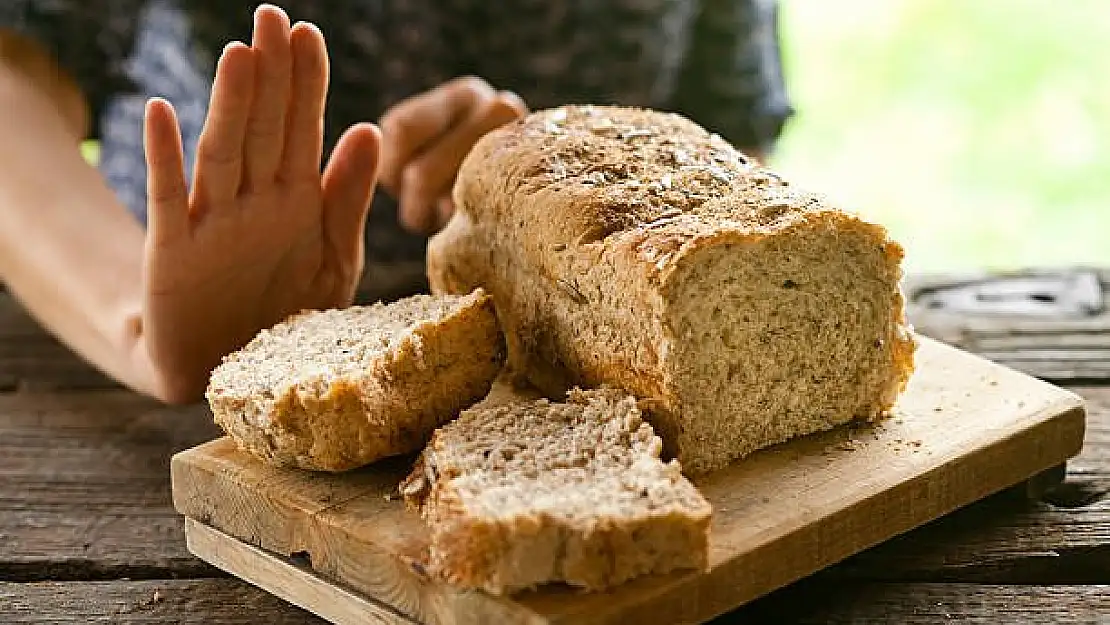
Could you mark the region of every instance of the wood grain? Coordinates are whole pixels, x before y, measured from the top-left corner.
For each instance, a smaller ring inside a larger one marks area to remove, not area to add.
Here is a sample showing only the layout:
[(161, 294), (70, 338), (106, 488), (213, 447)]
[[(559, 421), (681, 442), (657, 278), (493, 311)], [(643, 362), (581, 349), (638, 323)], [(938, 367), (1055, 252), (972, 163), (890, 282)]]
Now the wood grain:
[(577, 594), (550, 588), (508, 600), (454, 590), (427, 577), (420, 563), (426, 534), (417, 517), (386, 497), (408, 466), (397, 462), (345, 475), (315, 475), (263, 467), (223, 438), (177, 455), (172, 464), (175, 505), (181, 513), (283, 557), (306, 551), (315, 570), (426, 622), (664, 622), (705, 619), (748, 601), (1061, 462), (1080, 449), (1085, 421), (1077, 396), (926, 339), (920, 353), (920, 367), (893, 418), (875, 427), (831, 432), (767, 450), (698, 483), (715, 508), (709, 572), (641, 578), (605, 594)]
[(91, 366), (42, 329), (9, 294), (0, 291), (0, 392), (23, 390), (39, 391), (56, 390), (119, 388), (119, 385)]
[(1084, 447), (1081, 454), (1070, 464), (1072, 479), (1087, 479), (1110, 480), (1110, 385), (1100, 387), (1076, 387), (1072, 389), (1084, 398), (1089, 414), (1088, 424)]
[(282, 596), (284, 587), (299, 586), (299, 593), (288, 599), (300, 606), (326, 618), (329, 622), (345, 625), (373, 623), (409, 625), (417, 623), (389, 606), (364, 597), (316, 575), (306, 566), (297, 566), (290, 560), (283, 560), (193, 520), (186, 518), (186, 534), (190, 550), (196, 553), (204, 553), (210, 562), (229, 572), (240, 572), (244, 579), (278, 596)]
[(236, 623), (264, 623), (268, 625), (322, 625), (324, 621), (244, 582), (228, 578), (193, 580), (168, 579), (144, 581), (126, 580), (87, 582), (0, 583), (0, 622), (7, 624), (54, 623), (80, 624), (102, 622), (125, 624), (142, 623), (173, 623), (195, 625), (224, 625)]
[(142, 578), (170, 575), (211, 575), (213, 570), (190, 555), (185, 548), (181, 520), (172, 507), (169, 486), (169, 460), (172, 454), (219, 435), (204, 407), (167, 408), (125, 391), (108, 390), (44, 394), (28, 393), (0, 395), (0, 579), (12, 580)]
[[(0, 500), (20, 502), (20, 513), (7, 504), (0, 516), (0, 560), (5, 561), (5, 579), (110, 579), (120, 577), (145, 578), (173, 575), (212, 575), (211, 570), (185, 552), (179, 517), (167, 510), (168, 484), (157, 488), (135, 487), (153, 475), (165, 481), (163, 469), (170, 449), (181, 448), (214, 433), (201, 409), (144, 411), (152, 405), (125, 392), (64, 395), (29, 395), (0, 399)], [(850, 580), (1019, 581), (1025, 583), (1078, 583), (1110, 579), (1106, 570), (1110, 540), (1110, 514), (1097, 492), (1089, 488), (1083, 499), (1068, 506), (995, 497), (878, 547), (829, 571)], [(1094, 486), (1110, 478), (1110, 387), (1077, 388), (1091, 408), (1083, 453), (1069, 464), (1068, 486)], [(74, 475), (69, 487), (44, 480), (38, 484), (8, 480), (20, 466), (25, 475)], [(102, 505), (106, 502), (120, 505), (124, 515), (105, 519), (86, 510), (86, 504)], [(160, 499), (164, 516), (128, 516), (128, 509), (144, 508)], [(85, 485), (83, 475), (102, 471), (115, 474), (117, 482)], [(38, 546), (33, 558), (23, 551), (15, 568), (12, 556), (24, 545)], [(166, 554), (177, 554), (167, 563)]]
[(865, 625), (870, 624), (928, 625), (951, 622), (988, 624), (1011, 623), (1105, 623), (1110, 612), (1110, 585), (1069, 586), (950, 584), (922, 583), (896, 584), (872, 583), (863, 584), (837, 583), (815, 580), (785, 589), (734, 613), (714, 621), (714, 625), (739, 624), (772, 624), (785, 623), (834, 625), (839, 624)]
[(1022, 502), (1016, 499), (996, 498), (973, 506), (848, 560), (828, 572), (839, 579), (861, 580), (963, 582), (1018, 584), (1085, 584), (1110, 580), (1110, 506), (1105, 498), (1080, 508), (1059, 508), (1043, 502)]
[(939, 581), (1024, 584), (1091, 583), (1110, 580), (1110, 401), (1110, 387), (1083, 387), (1074, 389), (1084, 397), (1088, 410), (1086, 434), (1082, 452), (1069, 462), (1066, 481), (1033, 502), (1020, 496), (997, 496), (984, 500), (861, 554), (832, 569), (830, 573), (845, 579)]
[[(320, 623), (317, 617), (238, 580), (226, 578), (186, 552), (182, 521), (170, 507), (166, 466), (168, 455), (218, 435), (203, 407), (167, 410), (122, 391), (92, 392), (88, 389), (118, 388), (47, 334), (0, 288), (0, 580), (110, 580), (39, 583), (0, 583), (0, 623), (47, 622)], [(972, 622), (1092, 622), (1109, 611), (1105, 582), (1110, 579), (1110, 512), (1106, 498), (1110, 477), (1110, 387), (1080, 387), (1090, 409), (1083, 453), (1068, 464), (1068, 481), (1036, 502), (999, 494), (873, 548), (720, 619), (720, 623), (920, 623), (953, 620)], [(1101, 321), (996, 319), (965, 324), (976, 340), (963, 343), (969, 349), (995, 355), (1029, 371), (1050, 368), (1042, 352), (1063, 351), (1074, 356), (1046, 378), (1090, 378), (1107, 344), (1110, 327)], [(1021, 349), (1032, 354), (1023, 364)]]
[[(1096, 622), (1110, 611), (1110, 586), (1100, 584), (1056, 586), (1040, 584), (1018, 585), (952, 583), (910, 583), (846, 582), (823, 573), (804, 580), (711, 621), (717, 625), (736, 623), (931, 623), (955, 619), (961, 622), (997, 623), (1002, 622)], [(219, 555), (234, 570), (246, 571), (279, 597), (294, 586), (302, 588), (296, 594), (303, 603), (336, 624), (348, 624), (372, 622), (408, 624), (412, 621), (345, 591), (303, 566), (297, 566), (288, 559), (254, 548), (190, 520), (188, 527), (190, 541), (200, 552)], [(489, 619), (484, 622), (507, 622)]]
[[(1072, 586), (945, 584), (843, 584), (822, 582), (792, 586), (736, 612), (712, 621), (714, 625), (842, 624), (882, 624), (931, 625), (941, 622), (996, 624), (1006, 622), (1053, 623), (1095, 623), (1110, 611), (1110, 587), (1104, 585)], [(189, 625), (260, 623), (279, 625), (323, 625), (325, 621), (242, 581), (226, 579), (81, 582), (56, 582), (21, 584), (0, 582), (0, 621), (7, 624), (112, 622), (127, 625), (138, 623), (179, 623)]]

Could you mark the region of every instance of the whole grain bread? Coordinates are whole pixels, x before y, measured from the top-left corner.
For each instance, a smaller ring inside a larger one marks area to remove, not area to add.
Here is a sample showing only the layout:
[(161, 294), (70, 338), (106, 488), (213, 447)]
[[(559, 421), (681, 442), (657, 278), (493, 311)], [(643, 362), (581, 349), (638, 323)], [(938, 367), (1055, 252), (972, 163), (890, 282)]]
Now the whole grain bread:
[(216, 421), (243, 449), (272, 464), (324, 471), (344, 471), (387, 456), (418, 451), (436, 428), (485, 395), (504, 362), (504, 342), (489, 295), (479, 289), (464, 295), (417, 295), (390, 303), (302, 313), (258, 334), (246, 347), (226, 357), (212, 373), (206, 396)]
[(881, 228), (841, 209), (826, 198), (794, 186), (687, 119), (674, 114), (619, 107), (569, 106), (537, 112), (484, 136), (465, 159), (454, 187), (455, 217), (428, 245), (428, 272), (433, 293), (454, 293), (482, 286), (493, 295), (508, 344), (510, 364), (553, 398), (570, 386), (615, 385), (644, 400), (649, 420), (688, 471), (714, 470), (759, 448), (858, 419), (884, 416), (904, 388), (913, 367), (914, 339), (904, 317), (900, 284), (903, 249)]
[(661, 442), (641, 416), (633, 397), (613, 389), (582, 391), (574, 389), (563, 403), (542, 399), (508, 401), (506, 395), (463, 412), (458, 419), (438, 429), (401, 489), (410, 505), (419, 509), (431, 529), (430, 570), (453, 584), (503, 594), (547, 583), (562, 583), (599, 591), (640, 575), (706, 566), (708, 525), (712, 509), (695, 487), (683, 476), (677, 461), (660, 461)]

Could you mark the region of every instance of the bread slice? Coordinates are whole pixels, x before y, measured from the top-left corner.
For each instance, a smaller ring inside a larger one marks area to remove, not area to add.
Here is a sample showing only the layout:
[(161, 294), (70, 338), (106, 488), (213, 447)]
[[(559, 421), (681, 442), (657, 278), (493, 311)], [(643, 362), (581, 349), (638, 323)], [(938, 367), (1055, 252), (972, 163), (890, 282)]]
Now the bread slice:
[(401, 490), (410, 505), (419, 508), (432, 533), (430, 569), (453, 584), (503, 594), (555, 581), (598, 591), (643, 574), (706, 566), (710, 505), (682, 474), (679, 463), (660, 461), (661, 442), (641, 416), (633, 397), (611, 389), (586, 391), (572, 390), (564, 404), (546, 400), (496, 401), (464, 411), (460, 417), (437, 431)]
[(415, 295), (392, 303), (301, 313), (261, 333), (242, 349), (226, 357), (212, 373), (206, 396), (217, 423), (245, 450), (274, 465), (325, 471), (344, 471), (387, 456), (417, 451), (436, 428), (484, 395), (504, 363), (504, 342), (489, 296), (480, 289), (466, 295), (452, 296)]
[(828, 199), (799, 188), (751, 160), (718, 137), (679, 115), (620, 107), (571, 106), (537, 112), (485, 135), (465, 159), (454, 187), (455, 217), (428, 245), (428, 272), (433, 293), (463, 292), (481, 285), (493, 295), (508, 344), (510, 367), (523, 372), (551, 398), (570, 386), (622, 388), (640, 398), (652, 425), (686, 470), (695, 473), (719, 468), (762, 447), (858, 419), (874, 419), (885, 415), (905, 386), (913, 367), (914, 340), (905, 319), (900, 284), (903, 249), (881, 228), (841, 209)]

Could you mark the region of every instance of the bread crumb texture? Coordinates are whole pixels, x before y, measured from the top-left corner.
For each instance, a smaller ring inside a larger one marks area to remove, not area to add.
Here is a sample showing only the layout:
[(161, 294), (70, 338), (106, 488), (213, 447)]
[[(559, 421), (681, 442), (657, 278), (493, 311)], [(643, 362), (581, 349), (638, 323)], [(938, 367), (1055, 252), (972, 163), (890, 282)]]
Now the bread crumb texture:
[(649, 421), (687, 471), (698, 473), (717, 469), (760, 448), (858, 419), (875, 420), (887, 414), (912, 373), (915, 342), (905, 318), (901, 288), (903, 248), (879, 225), (864, 221), (822, 196), (797, 187), (683, 116), (623, 107), (569, 106), (537, 112), (484, 136), (463, 162), (454, 191), (457, 215), (428, 245), (428, 271), (433, 293), (465, 292), (480, 285), (492, 294), (506, 335), (509, 363), (552, 398), (571, 386), (620, 388), (641, 399)]
[(438, 430), (401, 489), (410, 504), (419, 508), (432, 529), (431, 570), (455, 584), (501, 594), (556, 581), (596, 591), (643, 574), (706, 566), (710, 505), (682, 474), (678, 461), (664, 462), (660, 459), (662, 443), (642, 416), (633, 397), (609, 388), (588, 391), (572, 390), (564, 403), (542, 399), (507, 403), (464, 411), (459, 418)]
[(342, 471), (364, 465), (380, 458), (419, 450), (435, 428), (484, 395), (504, 362), (504, 343), (489, 296), (480, 289), (464, 295), (417, 295), (391, 303), (301, 313), (258, 334), (246, 347), (226, 357), (212, 373), (206, 395), (217, 423), (245, 450), (271, 464), (326, 471)]

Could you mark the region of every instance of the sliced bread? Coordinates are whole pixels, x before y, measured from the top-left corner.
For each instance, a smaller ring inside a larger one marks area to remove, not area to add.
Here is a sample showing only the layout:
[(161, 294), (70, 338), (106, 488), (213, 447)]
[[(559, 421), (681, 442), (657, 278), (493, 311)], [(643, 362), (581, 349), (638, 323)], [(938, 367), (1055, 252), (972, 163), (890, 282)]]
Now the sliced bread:
[(706, 566), (708, 526), (712, 507), (683, 475), (677, 461), (660, 461), (661, 441), (642, 417), (633, 397), (613, 389), (583, 391), (572, 390), (563, 404), (545, 399), (506, 401), (505, 395), (468, 410), (436, 432), (401, 489), (411, 507), (418, 508), (431, 529), (430, 570), (453, 584), (500, 594), (556, 582), (598, 591), (643, 574)]
[(504, 362), (504, 342), (489, 296), (481, 290), (458, 296), (415, 295), (392, 303), (301, 313), (259, 334), (244, 348), (226, 357), (212, 373), (206, 396), (216, 421), (243, 449), (272, 464), (321, 471), (342, 471), (358, 467), (384, 457), (416, 451), (424, 445), (434, 429), (486, 394)]
[(510, 364), (551, 397), (572, 386), (622, 388), (640, 398), (652, 425), (688, 472), (710, 471), (766, 446), (858, 419), (876, 419), (888, 413), (913, 370), (914, 343), (899, 286), (903, 249), (883, 228), (844, 211), (830, 199), (795, 186), (684, 117), (656, 111), (604, 106), (569, 106), (537, 112), (485, 135), (464, 160), (454, 190), (456, 215), (428, 246), (428, 275), (433, 292), (464, 292), (481, 285), (493, 295), (506, 336)]

